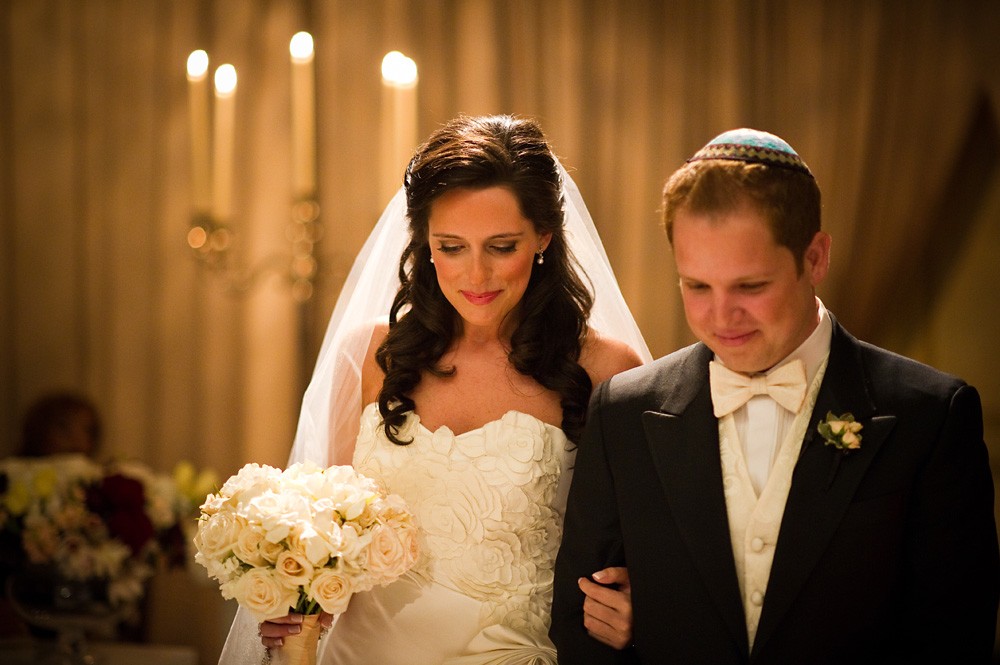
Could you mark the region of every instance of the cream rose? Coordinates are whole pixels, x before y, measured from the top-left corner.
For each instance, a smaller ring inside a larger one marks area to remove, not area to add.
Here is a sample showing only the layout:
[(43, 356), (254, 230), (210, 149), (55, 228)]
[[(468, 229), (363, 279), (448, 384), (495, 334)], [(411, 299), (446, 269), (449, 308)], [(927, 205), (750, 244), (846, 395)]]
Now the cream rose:
[(286, 551), (278, 555), (275, 565), (275, 573), (278, 579), (286, 586), (306, 586), (313, 577), (314, 568), (305, 555), (298, 552)]
[(270, 569), (254, 568), (243, 574), (231, 587), (232, 596), (253, 615), (257, 621), (264, 621), (286, 615), (296, 605), (299, 593), (297, 589), (284, 586)]
[(350, 577), (332, 569), (323, 569), (313, 578), (309, 590), (309, 595), (318, 602), (323, 611), (335, 615), (343, 613), (347, 609), (353, 590), (353, 585)]
[(371, 574), (377, 583), (384, 583), (395, 579), (405, 572), (410, 554), (394, 529), (384, 526), (374, 528), (369, 546), (368, 566)]
[(260, 547), (265, 540), (263, 532), (259, 529), (249, 526), (239, 532), (234, 548), (234, 554), (242, 561), (254, 567), (262, 567), (268, 565), (268, 560), (262, 555)]

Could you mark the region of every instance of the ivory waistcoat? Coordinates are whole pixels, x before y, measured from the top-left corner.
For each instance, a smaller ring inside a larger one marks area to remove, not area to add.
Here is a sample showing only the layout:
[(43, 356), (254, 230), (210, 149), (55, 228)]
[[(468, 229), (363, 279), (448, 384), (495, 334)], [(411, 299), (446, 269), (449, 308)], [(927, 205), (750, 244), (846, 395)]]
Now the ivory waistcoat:
[(744, 607), (749, 643), (752, 648), (760, 618), (782, 518), (796, 464), (804, 437), (809, 427), (813, 410), (827, 364), (825, 359), (809, 387), (807, 397), (783, 440), (765, 485), (759, 497), (754, 490), (732, 413), (719, 419), (719, 437), (724, 489), (733, 554)]

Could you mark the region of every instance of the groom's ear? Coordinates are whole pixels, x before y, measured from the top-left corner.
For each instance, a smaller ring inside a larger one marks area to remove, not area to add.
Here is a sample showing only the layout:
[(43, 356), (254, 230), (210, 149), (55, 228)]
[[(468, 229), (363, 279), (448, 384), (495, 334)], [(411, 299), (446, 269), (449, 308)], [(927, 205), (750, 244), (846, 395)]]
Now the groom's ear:
[(829, 271), (832, 240), (832, 236), (820, 230), (815, 235), (803, 254), (803, 270), (807, 275), (813, 288), (818, 286), (825, 278)]

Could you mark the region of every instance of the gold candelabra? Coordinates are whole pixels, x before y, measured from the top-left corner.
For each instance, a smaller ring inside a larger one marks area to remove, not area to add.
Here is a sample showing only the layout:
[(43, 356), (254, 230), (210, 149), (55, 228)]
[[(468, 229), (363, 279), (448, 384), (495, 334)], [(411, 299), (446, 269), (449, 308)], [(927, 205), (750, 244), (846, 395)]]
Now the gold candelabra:
[(291, 254), (273, 254), (253, 265), (246, 267), (238, 265), (233, 254), (235, 234), (227, 225), (206, 214), (194, 215), (187, 237), (188, 244), (201, 264), (225, 281), (230, 291), (234, 293), (244, 293), (250, 290), (260, 278), (270, 273), (281, 274), (290, 285), (292, 295), (297, 302), (304, 303), (311, 298), (318, 267), (314, 249), (322, 234), (322, 228), (319, 221), (319, 204), (313, 199), (300, 199), (293, 204), (289, 223), (286, 228), (286, 236), (291, 245)]
[(277, 273), (285, 276), (296, 301), (303, 303), (311, 298), (318, 268), (314, 248), (320, 238), (319, 207), (316, 198), (314, 47), (312, 35), (300, 31), (290, 39), (292, 128), (292, 182), (294, 197), (286, 233), (292, 252), (272, 254), (252, 266), (241, 266), (234, 255), (235, 235), (228, 223), (231, 218), (234, 156), (234, 128), (237, 75), (234, 65), (224, 64), (217, 68), (214, 77), (214, 108), (209, 111), (208, 56), (202, 49), (191, 52), (187, 62), (187, 77), (190, 85), (191, 145), (194, 211), (187, 237), (188, 244), (202, 264), (225, 280), (231, 292), (246, 293), (266, 274)]

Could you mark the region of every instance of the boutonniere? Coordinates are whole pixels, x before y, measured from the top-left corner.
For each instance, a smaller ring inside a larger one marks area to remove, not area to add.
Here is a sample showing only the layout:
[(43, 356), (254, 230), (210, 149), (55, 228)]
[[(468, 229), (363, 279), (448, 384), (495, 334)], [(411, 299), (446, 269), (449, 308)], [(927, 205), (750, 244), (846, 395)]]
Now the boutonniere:
[(818, 430), (825, 440), (825, 444), (833, 446), (844, 453), (860, 448), (862, 438), (859, 433), (862, 428), (862, 424), (855, 421), (854, 416), (849, 412), (837, 416), (832, 412), (828, 412), (825, 420), (819, 422)]

